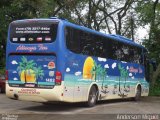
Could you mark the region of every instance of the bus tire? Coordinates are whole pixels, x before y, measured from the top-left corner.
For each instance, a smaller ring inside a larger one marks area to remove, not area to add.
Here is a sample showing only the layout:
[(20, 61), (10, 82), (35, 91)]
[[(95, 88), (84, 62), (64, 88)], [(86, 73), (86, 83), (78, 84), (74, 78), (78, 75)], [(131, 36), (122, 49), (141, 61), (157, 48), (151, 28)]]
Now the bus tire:
[(140, 101), (141, 95), (141, 86), (139, 84), (136, 89), (136, 93), (134, 99), (136, 101)]
[(86, 102), (87, 107), (91, 107), (95, 106), (95, 105), (97, 101), (98, 95), (98, 91), (95, 86), (92, 86), (89, 93), (88, 98), (87, 104)]

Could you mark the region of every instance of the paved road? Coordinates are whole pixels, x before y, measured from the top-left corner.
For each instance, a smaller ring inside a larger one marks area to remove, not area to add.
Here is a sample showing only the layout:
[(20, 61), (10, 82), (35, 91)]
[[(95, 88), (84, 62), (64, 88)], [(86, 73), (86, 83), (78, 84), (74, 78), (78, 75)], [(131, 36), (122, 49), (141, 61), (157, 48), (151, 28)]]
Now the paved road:
[[(160, 98), (158, 97), (149, 97), (141, 98), (143, 99), (139, 102), (135, 102), (130, 100), (110, 100), (103, 102), (99, 102), (95, 107), (91, 108), (87, 108), (82, 105), (84, 104), (55, 104), (48, 106), (46, 106), (40, 103), (29, 102), (23, 101), (12, 100), (7, 98), (4, 94), (0, 94), (0, 112), (1, 116), (0, 119), (5, 120), (6, 117), (12, 118), (16, 118), (17, 117), (18, 118), (13, 120), (20, 120), (25, 118), (27, 120), (35, 120), (35, 118), (38, 120), (51, 120), (54, 118), (60, 120), (65, 118), (65, 120), (68, 118), (69, 120), (74, 118), (75, 119), (82, 119), (86, 118), (94, 120), (97, 119), (101, 118), (116, 119), (120, 119), (123, 115), (127, 114), (129, 115), (132, 114), (136, 115), (139, 114), (146, 115), (151, 114), (155, 115), (160, 114)], [(149, 117), (155, 117), (153, 116), (146, 116)], [(121, 117), (117, 115), (122, 115)], [(158, 117), (160, 120), (160, 115)], [(133, 116), (129, 116), (129, 117), (133, 117)], [(145, 116), (141, 116), (144, 117), (145, 119)], [(134, 116), (134, 117), (138, 117), (136, 116)]]

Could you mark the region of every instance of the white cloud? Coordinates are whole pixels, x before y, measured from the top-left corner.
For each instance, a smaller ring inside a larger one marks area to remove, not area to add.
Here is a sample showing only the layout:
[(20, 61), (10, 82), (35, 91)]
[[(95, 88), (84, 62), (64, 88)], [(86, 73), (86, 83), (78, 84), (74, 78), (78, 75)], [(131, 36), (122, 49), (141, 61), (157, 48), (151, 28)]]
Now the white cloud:
[(77, 72), (75, 72), (76, 77), (77, 76), (81, 75), (81, 72), (79, 71)]
[(15, 77), (14, 79), (13, 77), (13, 80), (17, 80), (19, 79)]
[(98, 61), (101, 61), (106, 62), (108, 60), (105, 58), (98, 57)]
[(129, 73), (130, 78), (132, 75), (132, 73)]
[(109, 65), (107, 64), (105, 64), (104, 68), (109, 68)]
[(11, 62), (14, 66), (14, 64), (18, 64), (17, 61), (14, 60)]
[(70, 72), (70, 68), (66, 68), (66, 72)]
[(126, 63), (128, 62), (122, 61), (120, 62), (125, 63)]
[(117, 65), (117, 63), (113, 63), (112, 65), (112, 69), (114, 69)]
[(43, 65), (43, 67), (49, 67), (47, 65)]
[(17, 71), (13, 71), (12, 73), (17, 73)]

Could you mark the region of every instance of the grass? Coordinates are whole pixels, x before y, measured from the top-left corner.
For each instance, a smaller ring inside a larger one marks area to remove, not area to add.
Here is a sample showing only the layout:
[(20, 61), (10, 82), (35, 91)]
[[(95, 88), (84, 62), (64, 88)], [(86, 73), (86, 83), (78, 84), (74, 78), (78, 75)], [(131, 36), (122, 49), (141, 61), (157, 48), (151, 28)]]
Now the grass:
[(160, 79), (158, 80), (157, 80), (154, 86), (150, 86), (150, 89), (149, 96), (160, 96)]
[(0, 75), (5, 75), (5, 68), (0, 68)]

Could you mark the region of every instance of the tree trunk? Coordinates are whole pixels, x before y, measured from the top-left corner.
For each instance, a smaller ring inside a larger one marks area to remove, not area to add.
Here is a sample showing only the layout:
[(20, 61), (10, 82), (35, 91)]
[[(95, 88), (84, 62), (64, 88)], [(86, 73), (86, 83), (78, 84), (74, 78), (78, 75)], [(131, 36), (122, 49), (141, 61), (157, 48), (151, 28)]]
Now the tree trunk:
[(91, 4), (91, 0), (89, 0), (89, 5), (88, 18), (87, 17), (88, 21), (87, 19), (88, 25), (87, 27), (89, 28), (93, 28), (91, 26), (92, 21), (91, 16), (91, 12), (92, 8)]
[(26, 69), (24, 72), (25, 80), (25, 84), (27, 81), (26, 78), (27, 80), (26, 73)]
[(160, 75), (160, 64), (159, 64), (155, 72), (154, 71), (152, 77), (151, 81), (151, 85), (154, 86), (156, 82), (156, 81)]
[(155, 22), (156, 12), (156, 8), (159, 1), (160, 0), (156, 0), (153, 5), (153, 12), (152, 10), (153, 13), (151, 17), (152, 17), (151, 25), (150, 29), (149, 38), (149, 42), (150, 44), (150, 40), (153, 38), (152, 34), (155, 27)]
[(121, 95), (121, 91), (120, 86), (121, 86), (120, 82), (121, 76), (119, 76), (119, 91)]
[(134, 19), (132, 15), (131, 17), (131, 36), (133, 42), (134, 40)]

